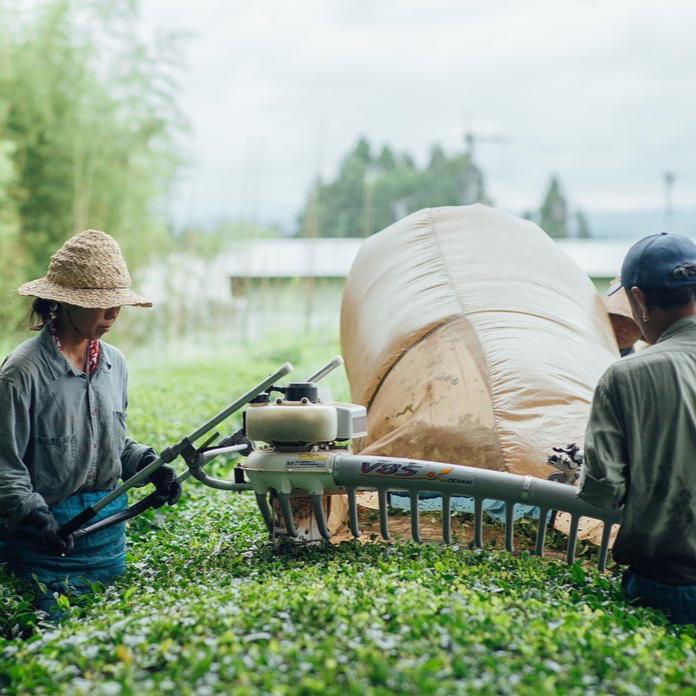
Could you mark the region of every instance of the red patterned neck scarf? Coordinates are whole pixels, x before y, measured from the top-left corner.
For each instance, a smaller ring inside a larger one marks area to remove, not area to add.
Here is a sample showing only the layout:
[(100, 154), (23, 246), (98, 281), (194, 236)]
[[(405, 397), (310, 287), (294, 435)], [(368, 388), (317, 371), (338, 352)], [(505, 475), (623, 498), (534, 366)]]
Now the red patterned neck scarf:
[[(86, 365), (86, 374), (90, 375), (95, 371), (98, 366), (101, 346), (99, 340), (92, 340), (88, 342)], [(57, 334), (53, 320), (48, 324), (50, 333), (58, 348), (62, 353), (62, 346)]]

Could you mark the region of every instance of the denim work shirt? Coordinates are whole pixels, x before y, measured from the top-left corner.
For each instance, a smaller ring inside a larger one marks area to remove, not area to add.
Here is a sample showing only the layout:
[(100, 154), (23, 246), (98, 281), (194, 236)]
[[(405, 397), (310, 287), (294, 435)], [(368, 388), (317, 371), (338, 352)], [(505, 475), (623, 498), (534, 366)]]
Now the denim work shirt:
[(614, 558), (640, 575), (669, 585), (696, 584), (696, 317), (688, 317), (677, 321), (661, 335), (656, 344), (612, 364), (597, 384), (585, 438), (585, 464), (581, 473), (579, 497), (600, 507), (623, 507), (621, 527), (613, 549)]
[(151, 449), (126, 437), (127, 389), (127, 367), (123, 353), (102, 341), (99, 362), (92, 375), (88, 375), (75, 368), (60, 352), (48, 329), (44, 327), (38, 335), (24, 342), (10, 354), (0, 368), (0, 520), (12, 528), (36, 507), (56, 505), (74, 493), (112, 489), (121, 477), (127, 478), (135, 473), (141, 457)]

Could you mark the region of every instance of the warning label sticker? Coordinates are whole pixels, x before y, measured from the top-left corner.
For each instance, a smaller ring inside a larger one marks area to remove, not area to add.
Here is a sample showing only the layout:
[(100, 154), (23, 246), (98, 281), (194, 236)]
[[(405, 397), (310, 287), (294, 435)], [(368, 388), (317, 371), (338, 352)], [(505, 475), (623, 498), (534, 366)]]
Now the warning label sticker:
[(302, 468), (313, 467), (321, 467), (325, 466), (328, 460), (328, 456), (323, 453), (314, 453), (306, 452), (295, 454), (292, 458), (287, 460), (286, 467), (298, 467)]

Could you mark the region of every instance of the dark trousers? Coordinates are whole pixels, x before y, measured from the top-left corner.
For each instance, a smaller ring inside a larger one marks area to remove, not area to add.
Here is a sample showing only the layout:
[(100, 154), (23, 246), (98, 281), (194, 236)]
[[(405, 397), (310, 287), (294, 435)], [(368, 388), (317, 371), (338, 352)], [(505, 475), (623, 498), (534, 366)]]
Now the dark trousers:
[(624, 574), (622, 583), (625, 594), (628, 599), (639, 606), (651, 607), (662, 611), (673, 624), (696, 624), (696, 585), (669, 585), (649, 579), (629, 571)]
[[(41, 543), (37, 529), (24, 525), (12, 530), (0, 529), (0, 562), (4, 564), (18, 576), (36, 586), (36, 607), (56, 616), (55, 594), (71, 594), (78, 595), (91, 590), (95, 583), (106, 585), (125, 572), (125, 523), (120, 523), (111, 527), (94, 533), (76, 541), (73, 550), (65, 556), (52, 555)], [(60, 526), (86, 508), (95, 504), (108, 493), (101, 491), (74, 494), (51, 509)], [(109, 504), (95, 517), (95, 521), (124, 509), (128, 505), (125, 494)]]

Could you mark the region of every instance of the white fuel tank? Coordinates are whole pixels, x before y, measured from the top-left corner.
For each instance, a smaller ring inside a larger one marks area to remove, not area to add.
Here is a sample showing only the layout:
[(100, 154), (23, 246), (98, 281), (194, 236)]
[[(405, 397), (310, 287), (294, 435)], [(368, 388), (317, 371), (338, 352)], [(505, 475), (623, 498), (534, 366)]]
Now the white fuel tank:
[(337, 413), (335, 408), (325, 404), (300, 401), (281, 401), (268, 404), (253, 405), (246, 411), (246, 432), (249, 439), (272, 443), (328, 443), (337, 439)]

